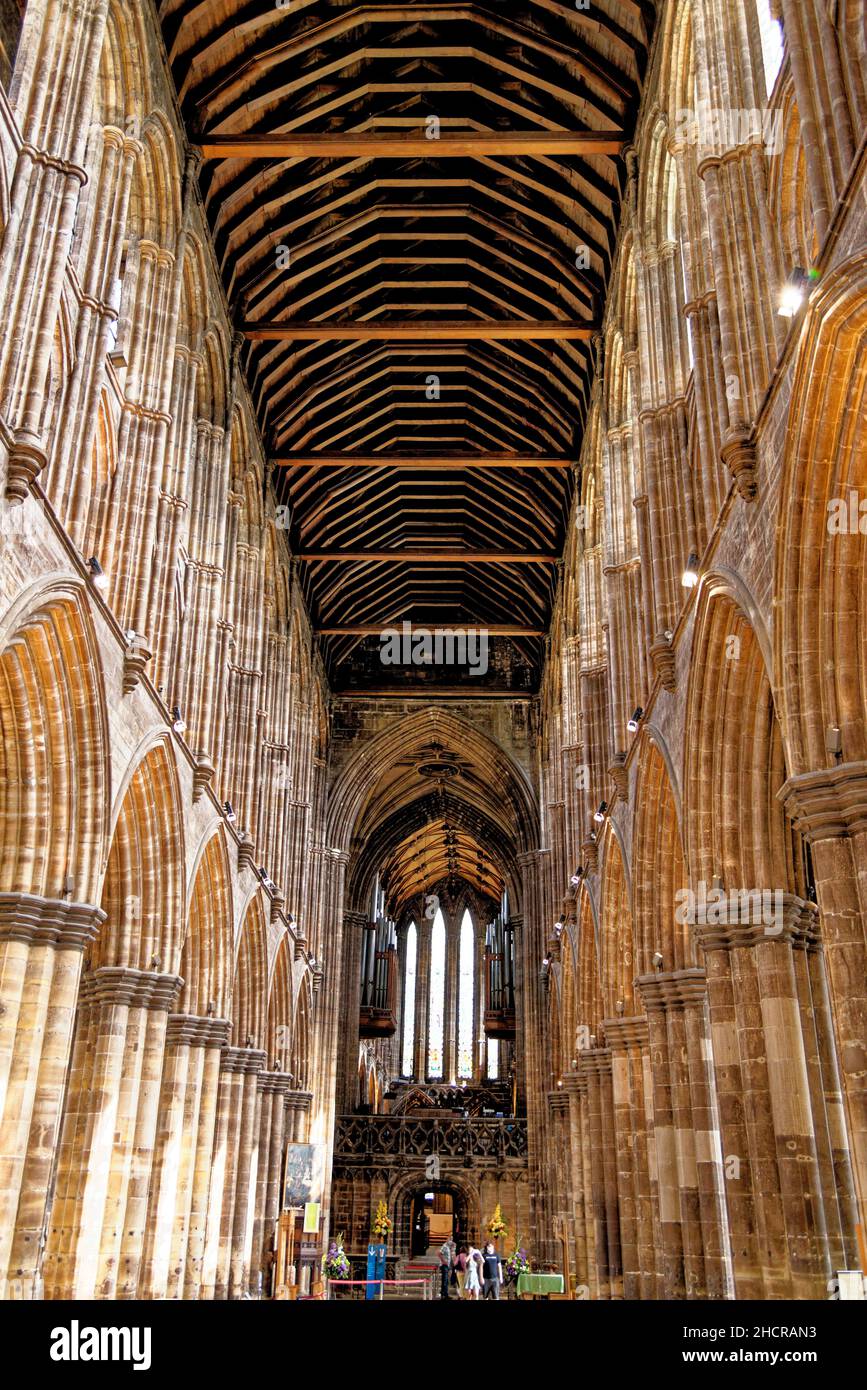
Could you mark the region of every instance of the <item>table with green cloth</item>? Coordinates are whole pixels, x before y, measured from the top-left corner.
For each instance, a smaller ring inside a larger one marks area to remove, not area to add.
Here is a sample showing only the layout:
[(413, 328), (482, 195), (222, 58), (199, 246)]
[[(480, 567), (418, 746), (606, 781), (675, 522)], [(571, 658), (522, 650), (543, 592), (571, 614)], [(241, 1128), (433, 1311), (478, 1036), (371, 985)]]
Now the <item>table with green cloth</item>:
[(519, 1275), (517, 1282), (517, 1292), (519, 1297), (528, 1296), (542, 1296), (546, 1297), (552, 1294), (562, 1294), (564, 1290), (564, 1280), (562, 1274), (554, 1273), (528, 1273), (524, 1272)]

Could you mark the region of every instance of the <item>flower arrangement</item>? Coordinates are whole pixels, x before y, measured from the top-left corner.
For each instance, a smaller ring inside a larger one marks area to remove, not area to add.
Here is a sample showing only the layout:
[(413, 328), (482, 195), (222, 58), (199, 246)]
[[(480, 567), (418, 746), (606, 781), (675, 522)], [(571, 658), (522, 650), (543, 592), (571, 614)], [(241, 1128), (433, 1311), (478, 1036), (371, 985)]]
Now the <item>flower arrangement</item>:
[(487, 1231), (491, 1238), (495, 1240), (503, 1237), (507, 1234), (508, 1228), (501, 1211), (501, 1205), (498, 1203), (490, 1220), (487, 1226)]
[(520, 1237), (516, 1236), (515, 1248), (506, 1258), (503, 1262), (505, 1278), (507, 1282), (515, 1282), (522, 1273), (529, 1273), (531, 1268), (530, 1261), (525, 1250), (520, 1243)]
[(327, 1255), (323, 1258), (323, 1271), (331, 1279), (345, 1279), (349, 1277), (350, 1271), (350, 1264), (343, 1248), (344, 1233), (339, 1233), (334, 1241), (330, 1244)]
[(385, 1201), (383, 1200), (379, 1202), (373, 1226), (373, 1233), (382, 1240), (385, 1241), (393, 1228), (393, 1221), (389, 1218)]

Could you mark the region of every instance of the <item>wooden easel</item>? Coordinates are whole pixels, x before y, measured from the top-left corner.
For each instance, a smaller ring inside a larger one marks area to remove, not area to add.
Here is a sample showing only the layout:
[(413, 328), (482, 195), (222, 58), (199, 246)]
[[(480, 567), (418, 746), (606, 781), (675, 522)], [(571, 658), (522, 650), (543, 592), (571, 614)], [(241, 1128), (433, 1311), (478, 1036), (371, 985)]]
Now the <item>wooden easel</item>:
[(297, 1300), (298, 1284), (288, 1284), (289, 1270), (293, 1263), (295, 1238), (295, 1228), (297, 1209), (292, 1208), (282, 1212), (279, 1219), (278, 1238), (275, 1273), (274, 1299)]

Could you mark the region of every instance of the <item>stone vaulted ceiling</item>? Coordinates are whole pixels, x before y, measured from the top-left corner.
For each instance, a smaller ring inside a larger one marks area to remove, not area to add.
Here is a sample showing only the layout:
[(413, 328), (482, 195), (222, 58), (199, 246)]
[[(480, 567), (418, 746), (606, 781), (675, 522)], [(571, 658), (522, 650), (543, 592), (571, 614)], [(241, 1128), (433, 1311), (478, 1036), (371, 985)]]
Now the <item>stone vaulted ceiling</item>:
[[(596, 0), (585, 12), (566, 2), (349, 4), (339, 0), (291, 0), (281, 8), (258, 0), (164, 0), (160, 9), (171, 66), (191, 140), (205, 151), (201, 185), (217, 253), (274, 470), (278, 498), (289, 507), (290, 539), (334, 689), (388, 689), (403, 681), (530, 691), (536, 688), (570, 504), (572, 475), (588, 406), (594, 326), (600, 322), (616, 234), (623, 173), (621, 150), (633, 131), (655, 10), (646, 0)], [(477, 625), (491, 630), (490, 669), (484, 678), (448, 669), (382, 667), (378, 632), (401, 619), (425, 626)], [(613, 132), (607, 147), (593, 132)]]

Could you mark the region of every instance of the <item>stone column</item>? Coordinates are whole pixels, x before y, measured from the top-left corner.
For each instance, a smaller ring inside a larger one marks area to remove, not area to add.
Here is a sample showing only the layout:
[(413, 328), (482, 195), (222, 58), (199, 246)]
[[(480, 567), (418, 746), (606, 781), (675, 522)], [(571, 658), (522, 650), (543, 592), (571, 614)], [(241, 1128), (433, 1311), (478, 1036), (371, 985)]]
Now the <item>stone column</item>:
[(225, 1164), (224, 1129), (222, 1148), (217, 1141), (218, 1105), (221, 1057), (228, 1041), (230, 1026), (226, 1020), (209, 1019), (210, 1030), (197, 1030), (200, 1041), (196, 1045), (197, 1066), (189, 1094), (191, 1101), (199, 1100), (197, 1115), (194, 1102), (189, 1108), (190, 1162), (190, 1188), (187, 1203), (175, 1227), (172, 1249), (172, 1273), (167, 1290), (167, 1297), (196, 1299), (202, 1296), (210, 1200), (219, 1211), (222, 1199)]
[(290, 1085), (289, 1076), (281, 1072), (261, 1072), (257, 1082), (261, 1098), (261, 1113), (259, 1135), (259, 1158), (257, 1170), (256, 1203), (249, 1285), (250, 1294), (256, 1295), (259, 1291), (259, 1279), (261, 1273), (264, 1287), (264, 1278), (267, 1267), (266, 1254), (273, 1246), (276, 1220), (279, 1212), (279, 1190), (285, 1127), (286, 1098)]
[[(220, 1088), (218, 1104), (218, 1139), (226, 1145), (221, 1207), (216, 1208), (212, 1197), (209, 1215), (208, 1245), (211, 1249), (213, 1277), (213, 1297), (220, 1300), (240, 1297), (246, 1288), (245, 1269), (249, 1269), (250, 1250), (252, 1245), (251, 1196), (251, 1176), (255, 1186), (255, 1159), (258, 1152), (258, 1140), (255, 1127), (257, 1107), (257, 1076), (266, 1061), (264, 1052), (251, 1048), (227, 1047), (223, 1052), (220, 1065)], [(210, 1286), (205, 1284), (206, 1296), (210, 1293)], [(211, 1221), (217, 1234), (212, 1235)]]
[(572, 1071), (563, 1078), (563, 1090), (567, 1097), (569, 1107), (567, 1132), (571, 1175), (572, 1209), (572, 1227), (574, 1235), (574, 1272), (576, 1286), (589, 1290), (589, 1268), (587, 1228), (589, 1223), (587, 1209), (589, 1200), (584, 1181), (582, 1142), (582, 1111), (587, 1087), (586, 1078), (581, 1072)]
[(134, 1297), (137, 1291), (156, 1127), (158, 1098), (168, 1011), (182, 983), (179, 977), (125, 967), (101, 967), (83, 978), (79, 996), (79, 1017), (59, 1156), (57, 1190), (46, 1254), (46, 1296), (55, 1298)]
[(106, 913), (95, 906), (6, 892), (0, 895), (0, 1116), (0, 1299), (39, 1297), (40, 1269), (47, 1224), (47, 1205), (56, 1153), (84, 948), (96, 935)]
[[(765, 106), (763, 77), (753, 69), (746, 7), (721, 0), (693, 0), (694, 41), (698, 62), (697, 95), (704, 111), (721, 117), (699, 130), (699, 175), (704, 182), (709, 234), (717, 295), (723, 368), (727, 384), (728, 420), (722, 456), (744, 498), (755, 496), (755, 451), (749, 432), (776, 362), (784, 330), (776, 311), (774, 288), (784, 279), (779, 234), (769, 209), (767, 157), (762, 143), (761, 112)], [(726, 113), (737, 118), (734, 144), (723, 126)], [(753, 113), (750, 129), (745, 137), (739, 114)]]
[(696, 930), (713, 982), (711, 1000), (715, 1066), (719, 1077), (734, 1266), (739, 1297), (823, 1297), (830, 1270), (825, 1210), (808, 1065), (794, 955), (805, 950), (817, 924), (814, 907), (796, 896), (780, 894), (779, 920), (764, 919), (760, 904), (741, 904), (737, 922), (709, 922), (710, 911), (704, 909)]
[(345, 949), (344, 968), (346, 984), (344, 1003), (340, 1074), (338, 1078), (338, 1107), (342, 1113), (354, 1108), (354, 1098), (358, 1075), (361, 954), (365, 931), (369, 924), (368, 915), (364, 912), (346, 910), (343, 914)]
[(656, 1254), (654, 1241), (646, 1124), (646, 1107), (644, 1091), (644, 1058), (647, 1052), (648, 1032), (646, 1017), (631, 1016), (603, 1020), (602, 1025), (610, 1052), (621, 1254), (623, 1270), (623, 1297), (627, 1299), (653, 1299), (656, 1292), (655, 1270)]
[(810, 199), (818, 241), (821, 246), (854, 158), (856, 145), (841, 66), (837, 37), (828, 7), (824, 0), (781, 0), (786, 46), (792, 70)]
[(21, 138), (9, 196), (9, 210), (0, 251), (0, 321), (7, 326), (0, 352), (0, 414), (13, 441), (7, 457), (6, 490), (10, 500), (23, 501), (31, 483), (46, 464), (41, 417), (47, 376), (80, 191), (86, 179), (84, 160), (98, 66), (104, 38), (108, 0), (79, 0), (74, 9), (64, 0), (27, 4), (9, 99)]
[[(182, 1297), (187, 1272), (195, 1279), (194, 1270), (190, 1270), (190, 1248), (199, 1230), (203, 1232), (201, 1183), (209, 1176), (215, 1114), (214, 1074), (218, 1066), (220, 1049), (226, 1045), (231, 1025), (228, 1020), (183, 1014), (170, 1014), (167, 1022), (165, 1053), (145, 1246), (138, 1297), (161, 1299)], [(198, 1287), (194, 1281), (189, 1296), (197, 1297)], [(204, 1191), (204, 1206), (207, 1200), (207, 1184)], [(194, 1217), (197, 1194), (199, 1209)]]
[(611, 1055), (607, 1048), (584, 1049), (579, 1055), (578, 1068), (587, 1081), (587, 1137), (589, 1145), (590, 1179), (590, 1229), (588, 1241), (595, 1262), (596, 1284), (595, 1296), (602, 1299), (623, 1298), (622, 1264), (616, 1171)]
[(525, 1079), (528, 1128), (528, 1143), (532, 1226), (530, 1234), (533, 1248), (542, 1253), (544, 1258), (553, 1258), (555, 1253), (551, 1244), (551, 1221), (544, 1170), (545, 1155), (548, 1149), (546, 1094), (550, 1053), (546, 986), (541, 977), (542, 962), (546, 952), (547, 932), (544, 925), (544, 906), (542, 888), (542, 857), (546, 851), (531, 851), (517, 856), (523, 879), (522, 928), (516, 935), (516, 956), (520, 957), (520, 974), (516, 999), (518, 1036), (522, 1039), (526, 1071)]
[(662, 1281), (665, 1298), (723, 1298), (731, 1294), (718, 1130), (710, 1069), (706, 1008), (706, 980), (704, 970), (688, 969), (639, 977), (638, 985), (647, 1011), (653, 1096), (653, 1120), (659, 1215), (662, 1243)]
[(862, 1238), (867, 1226), (867, 1050), (867, 784), (867, 760), (802, 774), (789, 779), (779, 794), (789, 816), (811, 846), (838, 1057)]
[(323, 854), (322, 958), (317, 969), (322, 969), (324, 987), (315, 997), (315, 1046), (311, 1077), (304, 1078), (308, 1083), (312, 1080), (309, 1125), (310, 1142), (325, 1146), (322, 1183), (322, 1240), (327, 1241), (328, 1231), (331, 1172), (331, 1145), (335, 1122), (337, 1094), (336, 1089), (341, 1021), (345, 1018), (344, 990), (346, 977), (342, 966), (345, 941), (343, 929), (343, 904), (345, 873), (349, 858), (345, 851), (329, 848)]

